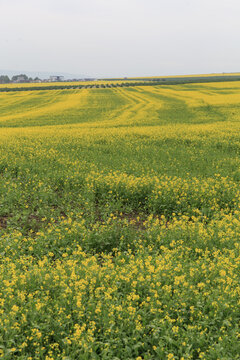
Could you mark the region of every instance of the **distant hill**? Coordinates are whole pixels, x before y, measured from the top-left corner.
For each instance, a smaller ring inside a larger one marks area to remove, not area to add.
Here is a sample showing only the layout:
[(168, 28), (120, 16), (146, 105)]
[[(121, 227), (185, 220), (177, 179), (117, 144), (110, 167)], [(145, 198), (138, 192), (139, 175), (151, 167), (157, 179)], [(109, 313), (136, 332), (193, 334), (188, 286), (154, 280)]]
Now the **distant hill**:
[(57, 75), (65, 76), (64, 77), (65, 80), (77, 78), (78, 79), (90, 78), (92, 77), (87, 75), (81, 74), (74, 74), (62, 72), (48, 72), (34, 71), (18, 70), (14, 70), (0, 69), (0, 75), (8, 75), (10, 78), (15, 75), (21, 74), (25, 74), (29, 77), (36, 78), (34, 77), (38, 77), (41, 79), (47, 79), (52, 75), (56, 76)]

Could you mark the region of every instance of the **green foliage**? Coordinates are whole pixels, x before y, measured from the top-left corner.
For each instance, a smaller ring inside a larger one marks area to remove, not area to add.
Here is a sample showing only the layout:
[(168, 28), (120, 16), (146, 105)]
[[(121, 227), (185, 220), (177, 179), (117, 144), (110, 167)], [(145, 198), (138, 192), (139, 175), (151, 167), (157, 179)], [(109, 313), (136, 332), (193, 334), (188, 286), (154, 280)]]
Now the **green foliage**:
[(10, 83), (10, 80), (8, 76), (6, 75), (1, 75), (0, 78), (0, 84), (5, 84)]

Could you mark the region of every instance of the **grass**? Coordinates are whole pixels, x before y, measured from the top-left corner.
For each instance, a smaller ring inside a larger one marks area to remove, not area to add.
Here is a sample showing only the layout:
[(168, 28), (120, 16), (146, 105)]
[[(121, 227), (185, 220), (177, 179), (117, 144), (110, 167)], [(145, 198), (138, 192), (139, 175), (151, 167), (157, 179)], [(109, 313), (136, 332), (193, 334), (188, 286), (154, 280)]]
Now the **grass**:
[(240, 82), (217, 83), (98, 89), (9, 92), (0, 94), (0, 238), (0, 357), (4, 359), (125, 359), (239, 359), (240, 316), (239, 297), (240, 292), (239, 279), (240, 192), (239, 187), (240, 115), (239, 100)]

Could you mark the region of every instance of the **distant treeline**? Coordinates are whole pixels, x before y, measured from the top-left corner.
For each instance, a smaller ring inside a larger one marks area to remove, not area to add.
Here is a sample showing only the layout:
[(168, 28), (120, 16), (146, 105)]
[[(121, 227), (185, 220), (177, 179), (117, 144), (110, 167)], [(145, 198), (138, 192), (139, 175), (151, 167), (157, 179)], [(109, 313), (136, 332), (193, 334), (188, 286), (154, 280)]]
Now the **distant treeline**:
[[(78, 85), (57, 85), (41, 86), (37, 86), (9, 87), (0, 87), (0, 92), (20, 91), (47, 90), (56, 90), (75, 89), (98, 88), (128, 87), (139, 86), (173, 85), (193, 83), (223, 82), (232, 81), (240, 81), (240, 75), (230, 75), (228, 76), (219, 76), (187, 77), (165, 78), (160, 78), (150, 79), (148, 78), (137, 81), (135, 80), (137, 79), (125, 81), (120, 83), (96, 84)], [(123, 79), (117, 79), (122, 80)]]
[(18, 74), (20, 75), (15, 75), (10, 79), (8, 75), (0, 75), (0, 84), (7, 84), (11, 83), (20, 82), (24, 83), (36, 81), (40, 81), (42, 80), (37, 77), (33, 78), (29, 77), (25, 74)]

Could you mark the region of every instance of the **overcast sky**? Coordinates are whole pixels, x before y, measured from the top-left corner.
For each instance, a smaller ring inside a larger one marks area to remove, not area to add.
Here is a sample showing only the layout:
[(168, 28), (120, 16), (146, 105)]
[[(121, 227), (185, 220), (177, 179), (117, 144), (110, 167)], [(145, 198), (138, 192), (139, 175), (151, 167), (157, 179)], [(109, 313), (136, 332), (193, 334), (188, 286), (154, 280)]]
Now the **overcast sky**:
[(65, 72), (99, 77), (104, 76), (143, 76), (177, 74), (187, 74), (240, 71), (240, 0), (235, 0), (0, 0), (0, 69)]

